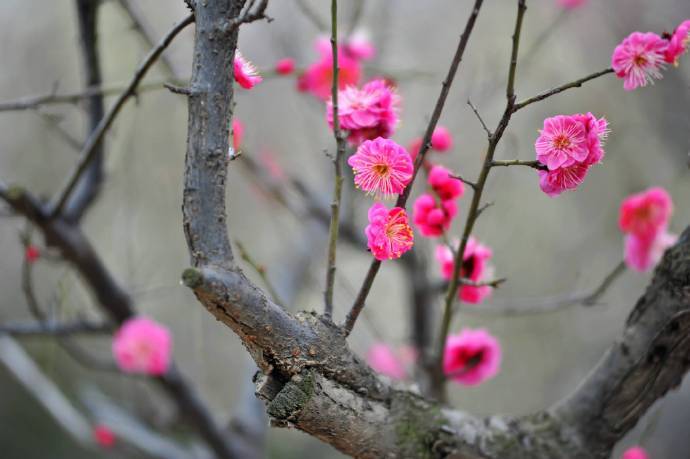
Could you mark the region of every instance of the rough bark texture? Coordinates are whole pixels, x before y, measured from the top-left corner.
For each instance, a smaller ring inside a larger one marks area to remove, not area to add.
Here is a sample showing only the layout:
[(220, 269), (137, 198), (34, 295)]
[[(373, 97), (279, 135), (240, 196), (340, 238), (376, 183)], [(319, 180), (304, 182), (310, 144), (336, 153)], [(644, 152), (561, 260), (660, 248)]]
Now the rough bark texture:
[(183, 272), (183, 279), (209, 311), (238, 335), (261, 370), (256, 378), (257, 395), (263, 399), (275, 425), (295, 427), (323, 440), (348, 455), (364, 458), (414, 458), (513, 459), (532, 458), (565, 459), (606, 458), (614, 444), (635, 424), (652, 402), (679, 383), (690, 363), (690, 228), (665, 256), (644, 296), (633, 309), (623, 334), (592, 373), (570, 397), (550, 409), (524, 417), (495, 416), (484, 420), (447, 408), (405, 388), (393, 386), (378, 377), (349, 349), (342, 329), (315, 313), (305, 312), (291, 315), (273, 302), (244, 276), (234, 261), (225, 224), (225, 189), (229, 122), (232, 115), (232, 58), (237, 40), (237, 23), (243, 1), (212, 0), (196, 4), (197, 30), (189, 111), (189, 125), (183, 210), (185, 230), (193, 266)]

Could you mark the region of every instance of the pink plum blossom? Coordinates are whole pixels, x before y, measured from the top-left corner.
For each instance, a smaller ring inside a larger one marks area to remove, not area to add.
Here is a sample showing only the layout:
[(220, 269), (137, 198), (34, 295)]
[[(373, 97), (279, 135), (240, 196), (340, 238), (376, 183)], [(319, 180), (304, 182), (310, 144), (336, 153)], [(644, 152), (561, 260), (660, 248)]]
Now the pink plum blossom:
[[(399, 97), (393, 88), (380, 78), (366, 84), (360, 89), (353, 86), (349, 86), (339, 92), (338, 99), (339, 106), (338, 113), (340, 128), (349, 131), (348, 140), (351, 145), (358, 145), (365, 140), (381, 137), (387, 138), (392, 135), (398, 123)], [(332, 100), (328, 100), (326, 116), (329, 126), (333, 129), (333, 109)]]
[(263, 78), (260, 76), (255, 66), (249, 61), (245, 59), (238, 49), (235, 53), (234, 62), (234, 77), (238, 84), (245, 89), (251, 89), (262, 81)]
[(668, 38), (668, 45), (665, 54), (665, 61), (677, 66), (678, 64), (679, 57), (687, 51), (690, 44), (690, 18), (681, 23)]
[(431, 141), (431, 147), (435, 150), (441, 152), (447, 151), (451, 149), (453, 145), (453, 140), (447, 128), (443, 126), (437, 126), (434, 130), (432, 134)]
[[(488, 279), (493, 270), (488, 263), (493, 254), (490, 248), (478, 242), (474, 237), (470, 237), (465, 248), (462, 265), (460, 271), (460, 278), (468, 279), (474, 282), (480, 282)], [(455, 241), (453, 251), (446, 245), (438, 245), (436, 249), (436, 259), (440, 264), (442, 277), (447, 280), (451, 280), (453, 272), (455, 257), (454, 253), (459, 246), (459, 242)], [(492, 287), (488, 286), (481, 286), (461, 285), (459, 289), (458, 295), (461, 301), (472, 304), (476, 304), (480, 303), (492, 293)]]
[(497, 339), (491, 335), (484, 329), (470, 329), (466, 328), (456, 335), (449, 336), (447, 340), (444, 353), (443, 366), (444, 372), (447, 377), (460, 384), (470, 386), (478, 385), (495, 376), (499, 372), (501, 361), (501, 346)]
[(245, 129), (244, 128), (244, 124), (237, 118), (233, 118), (232, 123), (232, 133), (231, 131), (232, 138), (232, 145), (236, 155), (237, 151), (238, 152), (242, 144)]
[(415, 201), (413, 205), (413, 221), (424, 237), (436, 237), (440, 236), (450, 227), (452, 220), (457, 214), (458, 210), (457, 205), (454, 200), (438, 201), (430, 194), (426, 193), (419, 196)]
[(414, 238), (412, 230), (408, 223), (408, 218), (404, 209), (399, 207), (395, 207), (391, 209), (386, 208), (383, 204), (376, 201), (369, 210), (368, 215), (369, 224), (365, 230), (368, 241), (368, 246), (375, 258), (380, 261), (399, 258), (404, 253), (411, 249), (414, 243)]
[(626, 450), (621, 458), (622, 459), (648, 459), (651, 457), (647, 454), (646, 450), (639, 446), (635, 446)]
[(128, 373), (139, 373), (157, 376), (166, 373), (171, 361), (172, 340), (169, 330), (164, 326), (150, 319), (143, 317), (136, 317), (126, 320), (115, 334), (112, 344), (112, 349), (116, 362), (121, 370)]
[(539, 180), (539, 185), (542, 191), (551, 197), (557, 196), (565, 191), (576, 189), (584, 180), (589, 170), (589, 166), (585, 164), (576, 164), (566, 168), (560, 168), (553, 171), (538, 170)]
[(25, 258), (26, 262), (30, 264), (34, 263), (40, 258), (41, 254), (41, 253), (40, 249), (36, 246), (32, 244), (30, 244), (26, 246), (25, 251)]
[(370, 60), (376, 55), (376, 49), (369, 39), (367, 34), (362, 31), (355, 31), (344, 44), (343, 46), (345, 53), (354, 58), (360, 60)]
[(535, 143), (536, 159), (547, 167), (551, 171), (563, 167), (571, 166), (576, 163), (582, 163), (587, 157), (588, 151), (584, 125), (573, 116), (563, 115), (558, 115), (544, 120), (543, 128)]
[(616, 47), (612, 56), (611, 63), (616, 75), (624, 80), (624, 89), (630, 91), (654, 82), (653, 80), (662, 78), (661, 71), (665, 60), (668, 42), (656, 34), (651, 32), (645, 33), (633, 32)]
[[(333, 72), (332, 48), (327, 38), (323, 38), (316, 41), (316, 48), (320, 56), (316, 62), (308, 66), (304, 72), (299, 76), (297, 82), (298, 90), (310, 93), (322, 100), (328, 100), (331, 96)], [(342, 46), (338, 46), (338, 88), (341, 90), (348, 86), (355, 85), (359, 82), (361, 75), (361, 65), (359, 60), (351, 56), (343, 50)]]
[(677, 241), (678, 236), (662, 231), (652, 237), (641, 237), (634, 234), (629, 234), (625, 236), (624, 255), (624, 259), (627, 266), (632, 269), (639, 272), (646, 272), (652, 269), (661, 259), (665, 251)]
[(413, 164), (410, 156), (405, 149), (393, 141), (379, 137), (374, 140), (367, 140), (360, 145), (355, 154), (348, 158), (348, 163), (353, 169), (355, 175), (354, 179), (356, 186), (370, 194), (386, 197), (401, 193), (411, 180), (413, 171)]
[(400, 380), (405, 379), (407, 375), (404, 366), (391, 347), (382, 343), (376, 343), (370, 347), (366, 357), (367, 362), (372, 369), (393, 379)]
[(451, 171), (440, 165), (433, 165), (428, 174), (428, 183), (439, 197), (443, 201), (459, 198), (463, 196), (464, 192), (464, 186), (462, 182), (455, 178), (451, 177)]
[(275, 65), (275, 70), (277, 74), (282, 75), (289, 75), (294, 71), (295, 67), (295, 63), (294, 59), (289, 57), (285, 57), (277, 61)]
[(94, 439), (97, 444), (102, 447), (108, 449), (114, 446), (116, 438), (112, 430), (107, 426), (103, 424), (99, 424), (94, 427), (92, 433)]
[(573, 9), (584, 5), (587, 1), (588, 0), (558, 0), (558, 3), (564, 8), (569, 9)]
[(658, 233), (664, 231), (667, 227), (673, 211), (673, 204), (670, 196), (666, 190), (660, 187), (653, 187), (645, 191), (629, 196), (622, 201), (619, 214), (619, 228), (625, 233), (629, 233), (641, 238), (652, 239)]

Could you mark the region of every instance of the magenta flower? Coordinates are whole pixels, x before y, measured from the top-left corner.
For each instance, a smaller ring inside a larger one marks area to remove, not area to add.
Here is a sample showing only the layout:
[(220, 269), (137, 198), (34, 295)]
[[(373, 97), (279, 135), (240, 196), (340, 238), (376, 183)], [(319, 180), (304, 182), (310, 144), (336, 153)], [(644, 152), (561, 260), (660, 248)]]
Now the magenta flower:
[(628, 449), (623, 453), (622, 459), (649, 459), (649, 455), (647, 454), (646, 450), (639, 446), (635, 446)]
[(660, 70), (663, 68), (668, 42), (655, 33), (650, 32), (646, 33), (634, 32), (622, 41), (614, 50), (611, 61), (613, 69), (618, 77), (624, 79), (624, 89), (630, 91), (653, 82), (653, 80), (662, 78)]
[[(328, 100), (331, 96), (333, 69), (332, 48), (327, 38), (317, 40), (316, 44), (316, 48), (320, 55), (319, 60), (308, 66), (304, 72), (298, 77), (297, 83), (299, 91), (310, 93), (322, 100)], [(359, 82), (361, 74), (361, 66), (359, 61), (348, 54), (339, 45), (338, 50), (338, 88), (341, 90), (348, 86), (355, 85)]]
[(440, 152), (444, 152), (450, 150), (453, 145), (453, 140), (451, 135), (447, 128), (443, 126), (437, 126), (434, 130), (432, 134), (431, 141), (431, 147), (435, 150)]
[(587, 1), (588, 0), (558, 0), (558, 3), (564, 8), (569, 9), (573, 9), (584, 5)]
[(622, 201), (619, 213), (619, 226), (622, 232), (633, 234), (639, 238), (652, 239), (660, 232), (663, 232), (667, 227), (673, 211), (673, 204), (670, 196), (666, 190), (660, 187), (654, 187), (642, 192), (631, 195)]
[(275, 70), (277, 74), (282, 75), (289, 75), (294, 71), (295, 67), (295, 62), (293, 58), (287, 57), (281, 59), (276, 62), (275, 66)]
[(670, 36), (668, 40), (668, 45), (665, 54), (665, 61), (672, 64), (677, 65), (680, 56), (686, 52), (687, 52), (690, 45), (690, 19), (689, 19), (682, 22), (674, 31)]
[[(383, 79), (378, 79), (365, 84), (360, 90), (351, 85), (339, 92), (339, 108), (338, 113), (340, 128), (349, 131), (348, 140), (351, 145), (358, 145), (364, 141), (382, 137), (387, 138), (392, 135), (399, 121), (398, 117), (399, 97), (394, 90)], [(326, 114), (328, 125), (333, 129), (333, 109), (332, 102), (330, 99), (327, 103)]]
[[(492, 257), (493, 254), (490, 248), (480, 243), (474, 238), (470, 237), (466, 246), (459, 277), (476, 282), (487, 281), (493, 271), (488, 262)], [(459, 248), (459, 242), (455, 241), (453, 250), (446, 245), (438, 245), (436, 249), (436, 259), (440, 264), (442, 277), (449, 281), (452, 277), (455, 257), (454, 252)], [(472, 304), (476, 304), (480, 303), (490, 295), (492, 291), (491, 286), (479, 286), (461, 285), (458, 292), (459, 299), (464, 302)]]
[(251, 89), (262, 81), (262, 79), (254, 65), (243, 57), (239, 50), (236, 50), (234, 60), (234, 77), (238, 84), (245, 89)]
[(497, 339), (483, 329), (464, 329), (457, 335), (452, 335), (448, 337), (445, 348), (443, 365), (445, 376), (460, 384), (470, 386), (478, 385), (495, 376), (499, 370), (502, 356), (500, 344)]
[(652, 269), (661, 259), (665, 251), (677, 241), (678, 236), (662, 231), (652, 237), (641, 237), (634, 234), (629, 234), (625, 236), (624, 251), (624, 259), (627, 267), (639, 272), (646, 272)]
[(32, 264), (36, 262), (41, 256), (41, 251), (36, 245), (30, 244), (25, 247), (25, 259), (28, 264)]
[(439, 197), (443, 201), (459, 198), (463, 196), (464, 192), (464, 186), (462, 182), (455, 178), (451, 177), (451, 171), (440, 165), (434, 165), (430, 170), (428, 176), (428, 183)]
[(112, 344), (112, 349), (116, 362), (121, 370), (128, 373), (139, 373), (157, 376), (165, 373), (170, 365), (172, 342), (169, 330), (164, 326), (150, 319), (143, 317), (134, 317), (124, 322), (114, 336)]
[(576, 164), (566, 168), (562, 168), (552, 171), (538, 170), (539, 180), (539, 185), (542, 191), (551, 197), (557, 196), (565, 191), (576, 189), (579, 185), (583, 183), (589, 169), (589, 166), (585, 164)]
[(535, 143), (536, 159), (547, 166), (550, 171), (563, 167), (571, 166), (576, 163), (584, 162), (588, 154), (587, 141), (584, 124), (574, 116), (564, 115), (558, 115), (544, 120), (544, 124), (539, 136)]
[(377, 343), (372, 345), (367, 353), (366, 359), (369, 366), (376, 371), (395, 380), (401, 380), (407, 378), (406, 364), (410, 363), (414, 360), (414, 356), (409, 351), (411, 350), (405, 350), (397, 355), (391, 347), (383, 343)]
[(116, 439), (114, 432), (106, 425), (102, 424), (98, 424), (93, 428), (92, 432), (93, 438), (98, 445), (104, 448), (108, 449), (114, 446)]
[(231, 134), (232, 138), (232, 147), (236, 154), (239, 150), (242, 144), (244, 136), (244, 124), (237, 118), (233, 118), (231, 125), (232, 126), (232, 130)]
[(437, 237), (442, 235), (450, 226), (453, 218), (457, 215), (458, 211), (457, 205), (454, 200), (438, 201), (430, 194), (426, 193), (419, 196), (413, 204), (413, 221), (424, 237)]
[(411, 249), (414, 243), (414, 238), (412, 230), (408, 223), (408, 218), (404, 209), (399, 207), (395, 207), (389, 210), (382, 204), (376, 201), (369, 210), (368, 215), (369, 224), (365, 230), (368, 241), (368, 246), (375, 258), (381, 261), (388, 259), (397, 259), (404, 253)]
[(405, 188), (412, 178), (413, 168), (412, 160), (405, 149), (393, 141), (379, 137), (374, 140), (368, 140), (362, 143), (354, 154), (348, 158), (348, 163), (353, 169), (355, 175), (354, 179), (356, 186), (370, 194), (386, 197), (401, 193)]

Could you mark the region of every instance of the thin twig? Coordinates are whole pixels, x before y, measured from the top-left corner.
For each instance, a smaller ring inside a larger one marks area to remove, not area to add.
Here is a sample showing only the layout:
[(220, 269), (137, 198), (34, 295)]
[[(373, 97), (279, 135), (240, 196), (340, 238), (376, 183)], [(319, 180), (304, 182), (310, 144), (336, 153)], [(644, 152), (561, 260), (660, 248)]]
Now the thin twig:
[(445, 399), (445, 380), (442, 365), (447, 337), (449, 333), (454, 310), (453, 306), (456, 299), (457, 290), (460, 286), (460, 276), (464, 254), (469, 238), (480, 212), (480, 203), (483, 191), (487, 181), (496, 148), (510, 120), (515, 102), (515, 79), (521, 30), (526, 7), (526, 0), (518, 0), (515, 27), (512, 39), (512, 48), (506, 88), (506, 107), (503, 115), (492, 135), (489, 139), (489, 144), (479, 176), (476, 182), (476, 187), (466, 220), (462, 237), (457, 253), (455, 254), (454, 267), (445, 297), (441, 326), (436, 350), (435, 373), (435, 396), (440, 399)]
[(304, 0), (297, 0), (296, 3), (297, 7), (301, 10), (302, 14), (312, 23), (319, 32), (325, 32), (328, 28), (327, 24), (323, 21), (317, 12), (313, 10), (311, 6)]
[(450, 175), (451, 178), (459, 180), (465, 184), (469, 186), (474, 190), (476, 190), (476, 183), (470, 181), (464, 178), (460, 175), (456, 173), (457, 174)]
[(239, 240), (235, 240), (235, 244), (239, 251), (240, 257), (254, 269), (261, 278), (266, 288), (273, 300), (275, 302), (280, 305), (286, 305), (281, 299), (268, 277), (266, 267), (263, 265), (258, 263), (248, 252), (243, 244)]
[(81, 321), (65, 322), (48, 321), (46, 322), (13, 322), (0, 324), (0, 334), (7, 334), (15, 336), (39, 337), (52, 336), (62, 336), (80, 334), (106, 334), (113, 331), (113, 327), (111, 323)]
[(331, 214), (329, 235), (326, 280), (324, 296), (325, 302), (324, 316), (329, 319), (333, 316), (333, 297), (336, 267), (336, 259), (342, 189), (343, 178), (342, 171), (345, 149), (345, 139), (340, 129), (338, 114), (338, 102), (339, 78), (338, 56), (337, 7), (337, 0), (331, 0), (331, 42), (333, 66), (332, 89), (333, 130), (336, 143), (336, 155), (333, 161), (334, 167), (334, 179), (333, 200), (331, 206)]
[[(396, 207), (406, 208), (405, 207), (418, 172), (424, 162), (425, 156), (430, 147), (431, 137), (443, 110), (447, 97), (463, 56), (481, 7), (484, 0), (476, 0), (462, 33), (455, 53), (446, 76), (442, 84), (442, 88), (423, 138), (422, 145), (415, 161), (412, 179), (405, 189), (397, 198)], [(346, 335), (350, 333), (371, 289), (373, 282), (380, 267), (381, 261), (373, 260), (354, 303), (348, 315), (344, 326)]]
[(536, 102), (538, 102), (552, 96), (572, 88), (581, 87), (583, 83), (614, 72), (612, 68), (608, 68), (592, 74), (569, 83), (562, 85), (530, 98), (515, 104), (513, 108), (513, 112), (516, 112), (525, 107)]
[[(0, 103), (0, 112), (7, 111), (13, 111), (34, 110), (46, 105), (67, 104), (76, 104), (95, 95), (110, 96), (120, 94), (129, 87), (129, 84), (119, 84), (91, 86), (83, 90), (58, 94), (54, 92), (38, 95), (25, 96), (17, 99)], [(157, 79), (147, 83), (141, 84), (136, 88), (136, 93), (139, 94), (145, 92), (165, 89), (163, 85), (171, 79)], [(173, 83), (183, 84), (183, 81), (174, 81)]]
[(515, 159), (516, 160), (493, 160), (491, 163), (491, 167), (497, 167), (520, 166), (524, 166), (532, 168), (539, 170), (547, 170), (546, 166), (538, 161), (534, 160), (527, 161)]
[(478, 111), (478, 110), (471, 101), (472, 100), (468, 99), (467, 103), (470, 107), (479, 121), (482, 127), (486, 133), (489, 138), (490, 138), (492, 134)]
[(54, 217), (60, 214), (64, 205), (70, 197), (72, 191), (78, 182), (81, 176), (95, 158), (98, 145), (128, 99), (136, 94), (136, 88), (153, 64), (179, 32), (194, 21), (194, 14), (190, 14), (171, 29), (156, 47), (152, 49), (137, 69), (130, 83), (92, 133), (83, 148), (77, 165), (72, 172), (63, 189), (57, 196), (51, 209), (50, 216)]

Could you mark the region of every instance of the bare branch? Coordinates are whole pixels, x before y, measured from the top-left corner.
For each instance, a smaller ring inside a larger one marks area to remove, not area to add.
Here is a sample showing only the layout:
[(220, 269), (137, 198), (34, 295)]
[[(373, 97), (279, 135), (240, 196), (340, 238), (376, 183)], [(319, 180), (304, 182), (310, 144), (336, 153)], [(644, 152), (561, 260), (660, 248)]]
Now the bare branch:
[(191, 13), (179, 23), (174, 26), (159, 43), (156, 47), (152, 49), (139, 66), (125, 91), (121, 94), (89, 137), (81, 152), (78, 163), (70, 175), (62, 191), (58, 193), (50, 212), (51, 219), (56, 217), (62, 210), (82, 175), (96, 157), (98, 150), (98, 146), (115, 119), (128, 99), (136, 94), (136, 88), (153, 64), (172, 41), (177, 34), (194, 21), (194, 17)]
[(106, 334), (113, 331), (113, 326), (109, 323), (80, 321), (70, 322), (65, 322), (50, 321), (46, 322), (37, 322), (25, 323), (21, 322), (0, 324), (0, 334), (7, 334), (15, 336), (30, 337), (61, 336), (80, 334)]
[(538, 102), (552, 96), (572, 88), (581, 87), (586, 82), (607, 74), (613, 73), (613, 68), (608, 68), (571, 82), (552, 89), (540, 94), (515, 104), (513, 108), (513, 113), (533, 103)]
[(530, 161), (525, 161), (516, 159), (514, 160), (493, 160), (491, 163), (491, 167), (497, 167), (520, 166), (524, 166), (539, 170), (547, 170), (546, 166), (538, 161), (534, 160)]
[(469, 100), (468, 98), (467, 103), (470, 107), (479, 121), (482, 127), (486, 133), (488, 138), (490, 138), (492, 134), (480, 114), (479, 114), (478, 110), (473, 104), (470, 99)]

